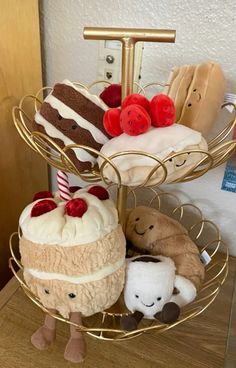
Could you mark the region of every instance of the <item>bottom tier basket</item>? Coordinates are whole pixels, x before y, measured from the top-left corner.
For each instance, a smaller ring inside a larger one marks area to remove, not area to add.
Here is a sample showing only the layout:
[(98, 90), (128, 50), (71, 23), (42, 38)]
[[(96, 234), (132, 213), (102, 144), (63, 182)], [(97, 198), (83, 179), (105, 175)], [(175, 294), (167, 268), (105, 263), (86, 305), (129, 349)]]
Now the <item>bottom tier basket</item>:
[[(129, 313), (124, 306), (122, 295), (116, 304), (108, 310), (88, 318), (83, 319), (83, 326), (78, 325), (58, 315), (54, 315), (41, 304), (39, 299), (32, 293), (21, 277), (22, 273), (16, 271), (16, 265), (22, 270), (23, 268), (16, 256), (20, 231), (13, 233), (10, 239), (10, 245), (11, 257), (9, 260), (9, 266), (17, 279), (26, 295), (43, 311), (61, 321), (76, 326), (79, 330), (87, 333), (92, 336), (101, 340), (126, 340), (136, 337), (141, 334), (150, 332), (161, 333), (178, 325), (204, 312), (216, 298), (226, 278), (228, 270), (228, 249), (222, 240), (220, 232), (217, 226), (211, 221), (204, 219), (202, 212), (197, 206), (189, 203), (181, 204), (179, 200), (174, 194), (161, 191), (159, 188), (130, 190), (128, 198), (128, 203), (131, 208), (141, 204), (148, 205), (155, 208), (179, 221), (188, 229), (189, 235), (198, 246), (201, 253), (206, 250), (211, 258), (210, 262), (206, 267), (206, 274), (204, 283), (197, 297), (193, 302), (182, 309), (181, 314), (177, 322), (170, 324), (162, 324), (157, 321), (144, 320), (139, 326), (137, 330), (129, 332), (121, 330), (120, 325), (120, 319), (122, 315)], [(128, 257), (136, 254), (132, 248), (128, 252)], [(137, 198), (142, 198), (142, 203), (138, 203)], [(223, 258), (219, 256), (220, 251), (224, 253)]]

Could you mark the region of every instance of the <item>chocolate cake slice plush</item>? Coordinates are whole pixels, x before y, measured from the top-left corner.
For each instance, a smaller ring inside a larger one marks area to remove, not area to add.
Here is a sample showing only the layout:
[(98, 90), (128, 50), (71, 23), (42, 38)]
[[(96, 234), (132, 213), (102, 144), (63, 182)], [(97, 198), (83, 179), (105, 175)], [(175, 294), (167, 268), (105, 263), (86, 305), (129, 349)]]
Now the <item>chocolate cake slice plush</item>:
[[(61, 83), (56, 84), (50, 94), (46, 97), (41, 106), (40, 110), (36, 113), (33, 125), (34, 130), (42, 132), (54, 140), (56, 144), (63, 148), (67, 145), (72, 144), (81, 144), (95, 149), (99, 151), (105, 143), (109, 140), (108, 135), (103, 127), (103, 116), (108, 107), (103, 102), (98, 96), (90, 94), (85, 88), (79, 88), (67, 80), (65, 80)], [(89, 170), (96, 164), (96, 154), (81, 148), (67, 150), (69, 157), (80, 171)]]

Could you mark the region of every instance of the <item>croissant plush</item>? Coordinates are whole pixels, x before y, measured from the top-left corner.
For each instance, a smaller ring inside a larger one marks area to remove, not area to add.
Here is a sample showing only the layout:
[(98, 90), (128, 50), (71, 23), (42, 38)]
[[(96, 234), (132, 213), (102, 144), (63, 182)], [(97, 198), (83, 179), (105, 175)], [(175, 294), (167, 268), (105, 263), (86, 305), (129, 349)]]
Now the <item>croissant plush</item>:
[(175, 264), (177, 274), (182, 276), (191, 281), (195, 288), (199, 290), (204, 279), (204, 266), (201, 261), (199, 251), (197, 247), (188, 235), (187, 230), (177, 221), (161, 213), (156, 209), (144, 206), (139, 206), (129, 212), (126, 225), (126, 237), (139, 251), (147, 252), (152, 255), (160, 255), (171, 258)]

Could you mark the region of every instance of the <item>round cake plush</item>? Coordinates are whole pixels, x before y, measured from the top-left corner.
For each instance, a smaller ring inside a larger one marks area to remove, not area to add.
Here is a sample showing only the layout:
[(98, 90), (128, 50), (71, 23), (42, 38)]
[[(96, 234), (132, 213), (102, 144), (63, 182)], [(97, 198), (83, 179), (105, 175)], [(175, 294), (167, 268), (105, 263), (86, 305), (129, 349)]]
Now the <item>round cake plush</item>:
[[(207, 143), (200, 133), (194, 130), (179, 124), (174, 124), (170, 126), (158, 128), (151, 127), (146, 133), (135, 136), (131, 136), (124, 133), (108, 141), (101, 149), (101, 153), (107, 157), (112, 157), (112, 161), (116, 166), (120, 174), (122, 184), (126, 185), (135, 186), (144, 183), (149, 174), (158, 166), (158, 162), (152, 158), (142, 155), (138, 155), (135, 151), (139, 151), (145, 152), (154, 156), (160, 160), (164, 160), (167, 171), (166, 183), (172, 182), (179, 178), (193, 168), (205, 155), (200, 152), (195, 152), (181, 154), (173, 158), (167, 159), (171, 154), (180, 152), (184, 150), (199, 150), (208, 151)], [(98, 163), (101, 169), (102, 166), (104, 176), (113, 182), (118, 182), (118, 177), (112, 166), (104, 163), (103, 157), (98, 157)], [(160, 166), (152, 175), (147, 184), (152, 185), (158, 184), (163, 177), (164, 171)], [(134, 151), (132, 154), (118, 155), (125, 151)]]
[(45, 307), (56, 309), (66, 318), (72, 312), (80, 311), (83, 316), (89, 316), (110, 307), (119, 297), (124, 285), (125, 251), (125, 238), (121, 227), (118, 223), (117, 211), (107, 192), (104, 188), (96, 186), (78, 190), (74, 193), (71, 201), (63, 202), (57, 197), (37, 200), (26, 207), (20, 216), (20, 227), (23, 233), (20, 243), (21, 260), (24, 268), (24, 277), (29, 287), (39, 298)]

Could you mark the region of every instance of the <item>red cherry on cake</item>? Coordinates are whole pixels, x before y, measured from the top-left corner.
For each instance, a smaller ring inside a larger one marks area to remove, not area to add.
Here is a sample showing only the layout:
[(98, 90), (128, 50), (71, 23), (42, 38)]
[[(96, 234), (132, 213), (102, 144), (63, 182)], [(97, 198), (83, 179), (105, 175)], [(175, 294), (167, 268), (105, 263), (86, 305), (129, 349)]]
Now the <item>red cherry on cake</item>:
[(138, 105), (128, 105), (123, 111), (122, 109), (120, 120), (121, 127), (125, 133), (132, 136), (136, 136), (140, 134), (144, 133), (147, 131), (151, 124), (151, 119), (149, 115), (145, 109), (142, 106)]
[(57, 204), (53, 201), (48, 199), (44, 199), (36, 203), (33, 207), (31, 211), (31, 217), (37, 217), (53, 210), (56, 208), (57, 208)]
[(106, 88), (105, 89), (100, 95), (100, 97), (105, 104), (109, 107), (113, 108), (118, 107), (121, 105), (121, 85), (119, 84), (112, 84)]
[(38, 192), (34, 195), (33, 200), (33, 202), (39, 199), (49, 198), (53, 198), (53, 194), (51, 192), (47, 191), (41, 191), (39, 192)]
[(95, 196), (101, 200), (105, 200), (109, 199), (109, 194), (108, 192), (104, 187), (100, 186), (95, 186), (91, 187), (88, 191), (88, 193), (89, 193)]
[(69, 189), (70, 193), (74, 193), (78, 190), (82, 188), (79, 186), (70, 186)]
[(153, 97), (150, 103), (150, 112), (152, 123), (153, 126), (158, 127), (165, 127), (169, 126), (173, 124), (175, 120), (175, 108), (173, 100), (166, 95), (162, 94), (160, 94)]
[(120, 118), (121, 110), (117, 108), (113, 108), (106, 111), (103, 117), (103, 124), (106, 131), (110, 136), (115, 137), (121, 135), (123, 132), (120, 126)]
[(145, 96), (135, 93), (129, 95), (123, 100), (122, 105), (122, 109), (125, 109), (127, 106), (135, 104), (142, 106), (148, 113), (149, 111), (149, 101)]
[(86, 202), (84, 199), (80, 198), (76, 198), (71, 200), (65, 205), (65, 213), (70, 216), (75, 217), (82, 217), (87, 210), (88, 207)]

